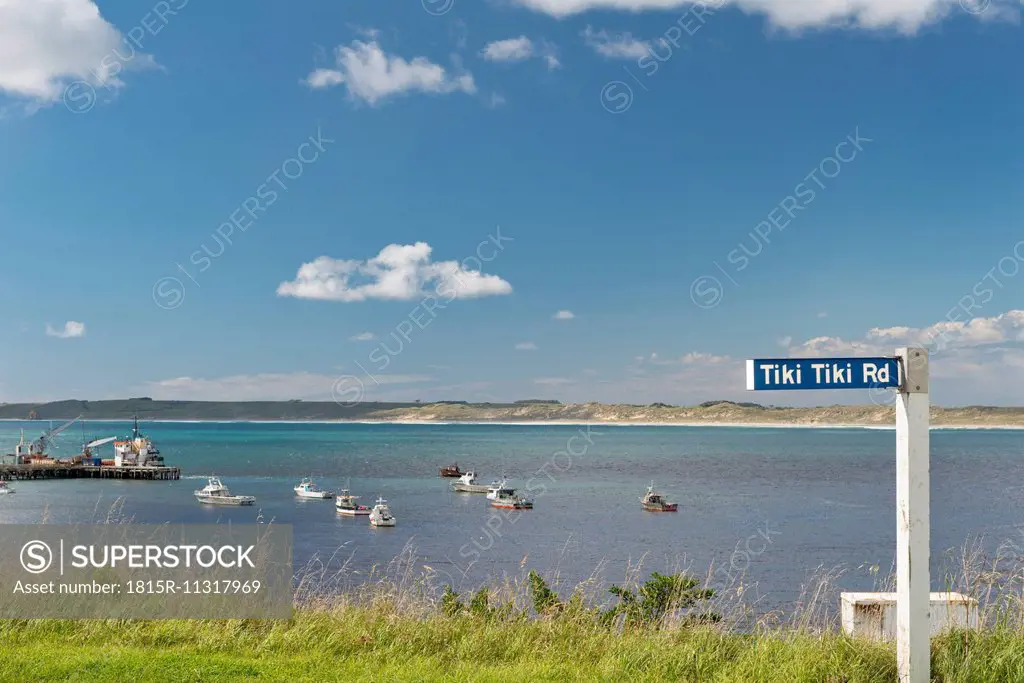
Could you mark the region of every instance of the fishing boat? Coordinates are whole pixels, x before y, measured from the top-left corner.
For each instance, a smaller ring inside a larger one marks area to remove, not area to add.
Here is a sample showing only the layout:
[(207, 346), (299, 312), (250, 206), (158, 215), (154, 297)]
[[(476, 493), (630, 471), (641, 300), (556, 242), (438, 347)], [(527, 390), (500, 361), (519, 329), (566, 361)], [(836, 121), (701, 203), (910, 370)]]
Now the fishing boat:
[(194, 491), (195, 498), (201, 503), (219, 505), (232, 505), (236, 506), (247, 505), (252, 505), (255, 501), (255, 497), (251, 496), (239, 495), (232, 494), (216, 475), (208, 478), (208, 483), (203, 489)]
[(654, 491), (652, 482), (644, 496), (640, 498), (643, 509), (656, 512), (676, 512), (678, 508), (678, 503), (667, 503), (662, 496)]
[(499, 491), (507, 488), (507, 482), (504, 477), (498, 482), (492, 483), (488, 488), (486, 496), (488, 500), (495, 500)]
[(295, 486), (294, 490), (297, 496), (301, 498), (312, 499), (330, 499), (335, 496), (332, 492), (324, 490), (315, 484), (311, 479), (303, 478), (299, 485)]
[(500, 483), (494, 482), (488, 485), (476, 483), (475, 471), (468, 471), (462, 475), (458, 481), (452, 484), (452, 489), (459, 492), (474, 493), (487, 493), (495, 488), (500, 488)]
[(342, 489), (339, 493), (335, 504), (337, 512), (344, 515), (353, 516), (371, 515), (371, 510), (368, 506), (357, 504), (355, 501), (360, 497), (351, 495), (348, 489)]
[(440, 477), (458, 478), (466, 474), (459, 469), (458, 463), (454, 463), (450, 466), (440, 468)]
[(387, 505), (387, 501), (379, 496), (376, 503), (369, 516), (369, 521), (371, 525), (378, 527), (393, 527), (396, 523), (395, 519)]
[(9, 487), (8, 482), (0, 480), (0, 495), (13, 494), (15, 491)]
[(514, 489), (508, 488), (498, 488), (491, 502), (492, 507), (504, 509), (533, 509), (533, 501), (516, 494)]

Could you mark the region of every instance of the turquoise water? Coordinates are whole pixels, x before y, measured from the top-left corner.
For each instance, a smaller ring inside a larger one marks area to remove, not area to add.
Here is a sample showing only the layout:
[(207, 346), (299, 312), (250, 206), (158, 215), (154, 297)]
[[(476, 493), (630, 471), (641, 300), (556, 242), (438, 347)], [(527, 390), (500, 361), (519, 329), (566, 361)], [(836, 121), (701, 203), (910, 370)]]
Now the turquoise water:
[[(563, 426), (148, 423), (142, 428), (158, 445), (168, 464), (182, 467), (184, 478), (175, 482), (84, 480), (15, 482), (16, 494), (0, 498), (0, 522), (102, 522), (112, 508), (139, 523), (275, 522), (294, 525), (296, 567), (315, 557), (345, 561), (357, 571), (387, 564), (409, 546), (418, 563), (432, 567), (462, 587), (522, 574), (524, 566), (559, 575), (563, 587), (588, 578), (601, 566), (601, 578), (615, 582), (641, 557), (648, 572), (688, 567), (703, 574), (711, 564), (743, 571), (772, 605), (793, 600), (817, 566), (845, 568), (840, 585), (847, 590), (871, 590), (874, 580), (864, 566), (879, 565), (884, 575), (893, 565), (895, 537), (895, 432), (886, 430), (657, 427)], [(947, 431), (932, 432), (932, 518), (933, 584), (940, 585), (945, 553), (980, 535), (989, 549), (1008, 539), (1024, 545), (1024, 431)], [(517, 513), (493, 510), (482, 495), (453, 493), (437, 469), (455, 460), (487, 482), (505, 472), (513, 486), (532, 489), (536, 509)], [(349, 485), (365, 505), (385, 496), (399, 523), (394, 529), (373, 529), (364, 518), (338, 517), (331, 502), (297, 500), (292, 489), (304, 475), (333, 490)], [(191, 495), (211, 472), (221, 476), (234, 492), (258, 497), (254, 508), (202, 507)], [(86, 440), (130, 432), (130, 424), (91, 422), (61, 434), (51, 454), (69, 458)], [(681, 509), (674, 515), (642, 512), (638, 500), (650, 481)], [(0, 447), (9, 453), (22, 429), (35, 438), (47, 424), (1, 422)]]

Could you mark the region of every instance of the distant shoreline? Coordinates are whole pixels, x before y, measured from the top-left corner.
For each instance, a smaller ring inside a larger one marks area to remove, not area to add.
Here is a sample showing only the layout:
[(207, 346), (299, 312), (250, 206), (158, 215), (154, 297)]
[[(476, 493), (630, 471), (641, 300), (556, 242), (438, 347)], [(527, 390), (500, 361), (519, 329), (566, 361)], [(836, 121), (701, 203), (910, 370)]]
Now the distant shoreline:
[[(527, 400), (510, 403), (472, 403), (456, 401), (429, 403), (383, 403), (366, 401), (352, 404), (323, 401), (169, 401), (146, 398), (95, 401), (72, 400), (43, 403), (0, 404), (0, 420), (13, 421), (33, 420), (59, 422), (78, 417), (88, 421), (131, 421), (135, 415), (142, 422), (346, 424), (487, 425), (580, 426), (584, 425), (637, 426), (846, 429), (851, 428), (894, 429), (895, 410), (892, 404), (835, 405), (803, 408), (768, 406), (748, 402), (710, 401), (691, 406), (678, 406), (661, 403), (639, 404), (563, 403), (552, 400)], [(951, 407), (931, 406), (931, 425), (939, 429), (1024, 429), (1024, 407), (965, 406)]]
[[(515, 421), (365, 420), (253, 420), (149, 419), (145, 423), (156, 424), (273, 424), (360, 425), (434, 426), (510, 426), (549, 427), (553, 426), (580, 427), (699, 428), (780, 429), (819, 429), (826, 430), (855, 429), (877, 431), (895, 431), (895, 425), (873, 424), (768, 423), (694, 422), (652, 422), (648, 423), (615, 421)], [(953, 430), (1024, 431), (1024, 425), (955, 425), (931, 424), (930, 430)], [(125, 418), (83, 418), (80, 422), (99, 423), (112, 423), (123, 422)], [(50, 422), (42, 419), (33, 420), (10, 418), (0, 418), (0, 423)]]

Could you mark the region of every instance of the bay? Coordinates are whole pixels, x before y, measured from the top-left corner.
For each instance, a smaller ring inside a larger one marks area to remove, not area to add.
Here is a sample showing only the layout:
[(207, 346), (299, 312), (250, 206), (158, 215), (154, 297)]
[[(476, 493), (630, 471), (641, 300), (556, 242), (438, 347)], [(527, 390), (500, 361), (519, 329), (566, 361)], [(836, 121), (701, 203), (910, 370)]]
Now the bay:
[[(631, 565), (643, 560), (643, 573), (688, 569), (703, 576), (712, 566), (755, 585), (766, 606), (791, 604), (819, 567), (842, 570), (842, 590), (869, 590), (893, 568), (895, 541), (895, 432), (877, 429), (590, 426), (152, 422), (142, 425), (169, 464), (183, 468), (183, 479), (171, 482), (76, 480), (12, 482), (17, 494), (0, 497), (0, 523), (99, 523), (116, 507), (116, 516), (140, 523), (280, 523), (294, 526), (294, 565), (332, 558), (362, 576), (373, 567), (384, 567), (405, 551), (445, 581), (463, 588), (498, 582), (536, 568), (565, 590), (597, 573), (602, 582), (622, 581)], [(1024, 545), (1021, 520), (1024, 501), (1023, 432), (1015, 430), (933, 430), (932, 435), (932, 584), (938, 591), (957, 570), (958, 548), (975, 541), (992, 553), (1004, 541)], [(498, 512), (480, 495), (454, 493), (437, 469), (455, 460), (487, 482), (506, 474), (512, 486), (531, 489), (536, 508), (521, 512)], [(331, 501), (298, 500), (292, 489), (304, 475), (334, 491), (347, 485), (369, 506), (379, 496), (386, 498), (399, 523), (392, 529), (372, 529), (364, 518), (338, 517)], [(89, 422), (60, 434), (50, 455), (66, 458), (79, 452), (83, 441), (130, 432), (125, 422)], [(236, 493), (257, 496), (253, 508), (208, 507), (198, 504), (191, 494), (215, 473)], [(1, 422), (0, 450), (11, 452), (22, 428), (29, 440), (48, 427), (41, 422)], [(643, 512), (638, 500), (650, 483), (680, 506), (678, 514)]]

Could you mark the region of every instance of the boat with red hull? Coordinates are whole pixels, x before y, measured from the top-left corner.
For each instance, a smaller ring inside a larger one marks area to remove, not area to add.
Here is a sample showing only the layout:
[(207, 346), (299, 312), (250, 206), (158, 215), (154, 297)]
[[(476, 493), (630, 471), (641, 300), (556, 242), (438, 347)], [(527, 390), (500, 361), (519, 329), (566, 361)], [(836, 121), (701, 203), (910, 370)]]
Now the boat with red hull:
[(453, 463), (452, 465), (440, 468), (439, 477), (459, 478), (466, 474), (466, 473), (460, 470), (457, 463)]

